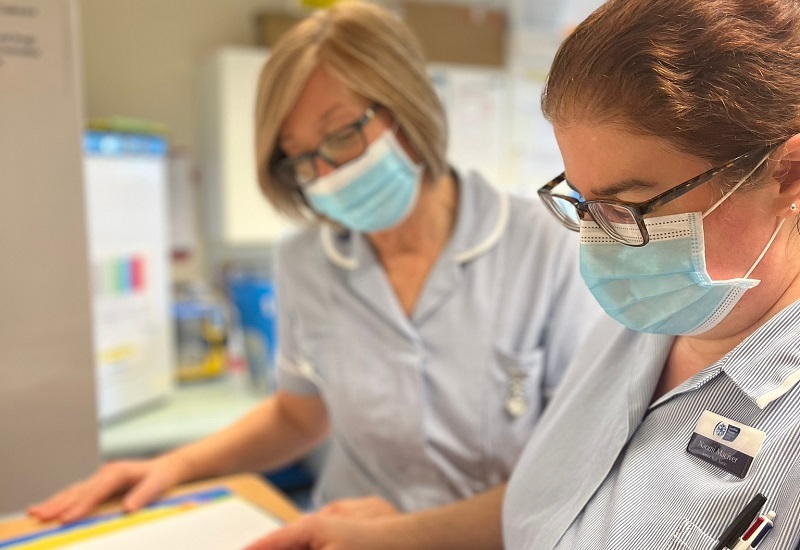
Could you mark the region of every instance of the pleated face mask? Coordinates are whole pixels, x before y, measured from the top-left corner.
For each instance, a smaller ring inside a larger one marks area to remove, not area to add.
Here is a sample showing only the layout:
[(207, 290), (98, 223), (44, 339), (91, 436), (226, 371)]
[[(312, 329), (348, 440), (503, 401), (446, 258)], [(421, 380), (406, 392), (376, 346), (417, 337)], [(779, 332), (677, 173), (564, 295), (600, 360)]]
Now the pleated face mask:
[[(616, 242), (593, 221), (581, 221), (580, 265), (581, 273), (590, 290), (607, 314), (632, 330), (649, 333), (675, 335), (698, 335), (711, 330), (725, 318), (747, 290), (759, 284), (760, 280), (748, 278), (769, 249), (785, 221), (781, 220), (762, 253), (743, 277), (719, 281), (712, 280), (706, 268), (703, 219), (736, 190), (740, 183), (705, 213), (695, 212), (644, 219), (651, 239), (644, 247), (632, 247)], [(621, 230), (639, 231), (635, 225)]]
[(423, 169), (410, 159), (397, 139), (393, 130), (387, 130), (370, 145), (362, 156), (322, 177), (305, 189), (304, 193), (314, 209), (350, 229), (367, 233), (385, 230), (398, 225), (406, 218), (416, 203), (420, 188)]

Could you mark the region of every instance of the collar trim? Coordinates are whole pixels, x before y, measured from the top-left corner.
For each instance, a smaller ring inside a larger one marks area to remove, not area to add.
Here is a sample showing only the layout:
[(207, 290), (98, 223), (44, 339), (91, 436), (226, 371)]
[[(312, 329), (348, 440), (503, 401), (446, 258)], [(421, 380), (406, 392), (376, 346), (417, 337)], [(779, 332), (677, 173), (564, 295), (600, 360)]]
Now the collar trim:
[(456, 261), (460, 263), (465, 263), (472, 260), (481, 255), (493, 247), (502, 237), (507, 227), (510, 215), (510, 199), (508, 195), (500, 192), (495, 192), (498, 199), (498, 214), (496, 224), (486, 239), (477, 245), (462, 252), (456, 256)]
[[(510, 195), (493, 188), (489, 188), (497, 200), (496, 212), (497, 214), (495, 223), (488, 235), (479, 243), (456, 254), (455, 261), (461, 264), (471, 261), (488, 251), (500, 241), (509, 223), (510, 215)], [(343, 269), (350, 271), (356, 270), (359, 266), (358, 258), (351, 256), (347, 256), (340, 251), (335, 242), (337, 238), (334, 227), (324, 223), (320, 228), (321, 243), (325, 254), (331, 262)], [(464, 184), (460, 192), (472, 192)], [(465, 212), (459, 211), (459, 215), (472, 215)], [(463, 200), (459, 200), (460, 207), (466, 204)], [(474, 203), (475, 198), (469, 199)], [(488, 184), (483, 184), (488, 188)]]
[(338, 250), (334, 242), (334, 238), (333, 228), (326, 224), (321, 227), (321, 238), (323, 250), (331, 262), (344, 269), (351, 271), (357, 269), (359, 264), (356, 258), (346, 256)]
[(785, 378), (783, 382), (778, 387), (763, 394), (756, 399), (756, 403), (759, 408), (763, 409), (790, 391), (800, 380), (800, 368)]

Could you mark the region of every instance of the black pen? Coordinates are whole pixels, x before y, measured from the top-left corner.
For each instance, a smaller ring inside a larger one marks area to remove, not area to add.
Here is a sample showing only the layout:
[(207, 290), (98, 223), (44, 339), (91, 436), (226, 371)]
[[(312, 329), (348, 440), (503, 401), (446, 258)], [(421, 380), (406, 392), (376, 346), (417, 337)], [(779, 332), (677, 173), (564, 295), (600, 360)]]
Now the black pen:
[(721, 536), (718, 543), (712, 550), (725, 550), (730, 548), (735, 545), (738, 540), (758, 515), (760, 510), (766, 502), (766, 497), (759, 492), (742, 510), (725, 530)]

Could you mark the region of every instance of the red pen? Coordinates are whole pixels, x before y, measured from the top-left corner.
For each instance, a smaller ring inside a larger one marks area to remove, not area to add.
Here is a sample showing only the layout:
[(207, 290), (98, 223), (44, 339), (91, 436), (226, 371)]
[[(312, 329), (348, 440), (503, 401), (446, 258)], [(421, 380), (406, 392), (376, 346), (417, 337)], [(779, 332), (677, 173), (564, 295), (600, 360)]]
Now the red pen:
[(742, 536), (732, 550), (750, 550), (757, 547), (773, 526), (773, 521), (776, 515), (774, 511), (770, 511), (765, 515), (760, 515)]

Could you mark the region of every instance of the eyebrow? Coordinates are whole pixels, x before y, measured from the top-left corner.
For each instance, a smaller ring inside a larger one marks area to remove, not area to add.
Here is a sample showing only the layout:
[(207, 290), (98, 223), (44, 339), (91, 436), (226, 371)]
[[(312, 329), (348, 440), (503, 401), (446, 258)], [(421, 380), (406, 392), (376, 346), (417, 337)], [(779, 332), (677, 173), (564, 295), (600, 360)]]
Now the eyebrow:
[(658, 186), (656, 183), (634, 178), (629, 178), (616, 183), (602, 189), (592, 189), (591, 192), (594, 197), (603, 198), (614, 197), (622, 193), (631, 191), (648, 190)]
[[(338, 110), (347, 106), (342, 103), (337, 102), (324, 112), (320, 118), (318, 122), (318, 126), (322, 127), (331, 116)], [(294, 137), (290, 135), (278, 135), (278, 142), (281, 149), (283, 149), (287, 142), (291, 143)]]

